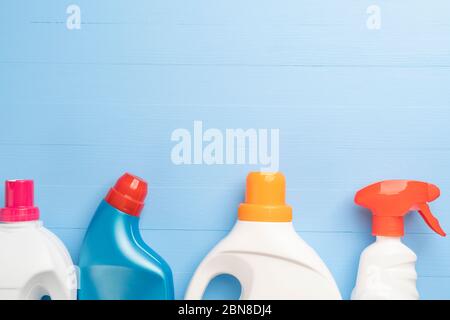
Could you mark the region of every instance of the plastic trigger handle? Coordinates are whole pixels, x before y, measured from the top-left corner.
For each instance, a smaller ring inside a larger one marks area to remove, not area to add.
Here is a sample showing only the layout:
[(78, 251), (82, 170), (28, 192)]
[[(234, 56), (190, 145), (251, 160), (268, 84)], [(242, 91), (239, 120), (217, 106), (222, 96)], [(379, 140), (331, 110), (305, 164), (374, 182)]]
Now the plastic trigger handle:
[(423, 204), (419, 204), (418, 209), (419, 212), (422, 217), (426, 223), (431, 229), (437, 233), (442, 236), (446, 236), (446, 234), (443, 229), (442, 229), (438, 220), (432, 213), (429, 207), (426, 203), (421, 203)]
[(404, 235), (404, 222), (403, 217), (412, 211), (418, 211), (424, 220), (431, 229), (441, 236), (446, 236), (438, 221), (431, 212), (428, 203), (437, 199), (440, 195), (440, 189), (435, 185), (424, 182), (412, 180), (385, 180), (370, 185), (360, 190), (356, 193), (355, 200), (357, 204), (369, 209), (372, 211), (372, 234), (378, 236), (389, 236), (398, 237)]

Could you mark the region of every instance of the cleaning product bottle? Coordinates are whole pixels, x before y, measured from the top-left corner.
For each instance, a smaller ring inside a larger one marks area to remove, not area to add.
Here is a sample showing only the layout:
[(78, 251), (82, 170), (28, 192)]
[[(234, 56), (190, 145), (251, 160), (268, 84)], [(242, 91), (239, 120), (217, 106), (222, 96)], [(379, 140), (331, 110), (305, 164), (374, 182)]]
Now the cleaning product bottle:
[(240, 282), (242, 290), (240, 298), (244, 300), (251, 299), (341, 299), (340, 293), (330, 272), (315, 251), (304, 241), (300, 238), (294, 229), (292, 222), (292, 208), (285, 204), (285, 177), (280, 173), (265, 173), (253, 172), (248, 175), (245, 202), (240, 205), (238, 212), (238, 220), (229, 235), (225, 238), (206, 256), (197, 269), (189, 285), (185, 299), (202, 299), (205, 290), (212, 279), (221, 274), (228, 274), (233, 276)]
[(54, 300), (61, 300), (76, 299), (77, 282), (75, 269), (70, 256), (62, 242), (52, 233), (44, 227), (39, 218), (39, 208), (34, 206), (34, 185), (32, 180), (11, 180), (5, 182), (5, 207), (0, 209), (0, 300), (39, 300), (43, 298), (50, 298)]
[(355, 199), (356, 203), (372, 211), (373, 217), (372, 234), (376, 237), (376, 241), (365, 249), (361, 255), (356, 285), (352, 293), (352, 299), (357, 300), (368, 299), (373, 300), (377, 299), (390, 300), (411, 300), (418, 299), (419, 295), (416, 286), (417, 275), (415, 268), (416, 256), (414, 252), (401, 242), (401, 238), (404, 234), (404, 216), (413, 210), (417, 210), (430, 228), (441, 236), (445, 236), (445, 232), (441, 228), (437, 219), (433, 216), (427, 203), (439, 198), (440, 192), (437, 186), (425, 182), (406, 180), (388, 180), (373, 184), (357, 192)]
[(139, 229), (139, 217), (144, 205), (144, 200), (147, 194), (147, 183), (143, 180), (126, 172), (117, 182), (97, 209), (88, 229), (82, 246), (79, 260), (80, 274), (79, 300), (127, 300), (174, 299), (174, 293), (172, 273), (167, 263), (143, 241)]

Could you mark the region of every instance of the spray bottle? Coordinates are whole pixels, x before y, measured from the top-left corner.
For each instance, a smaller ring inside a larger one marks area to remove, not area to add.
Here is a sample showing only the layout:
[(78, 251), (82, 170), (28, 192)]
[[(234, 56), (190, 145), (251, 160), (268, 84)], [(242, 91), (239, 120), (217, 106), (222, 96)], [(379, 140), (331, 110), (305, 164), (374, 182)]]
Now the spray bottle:
[(445, 236), (445, 232), (441, 228), (437, 219), (433, 216), (427, 203), (432, 201), (439, 197), (440, 191), (437, 186), (425, 182), (406, 180), (386, 180), (371, 185), (357, 192), (355, 202), (359, 205), (371, 210), (373, 215), (372, 234), (376, 237), (376, 241), (364, 250), (361, 255), (356, 285), (352, 293), (352, 300), (378, 299), (383, 300), (417, 300), (419, 296), (416, 286), (417, 274), (415, 268), (417, 257), (413, 251), (401, 242), (401, 238), (404, 234), (404, 216), (413, 210), (417, 210), (430, 228), (441, 236)]

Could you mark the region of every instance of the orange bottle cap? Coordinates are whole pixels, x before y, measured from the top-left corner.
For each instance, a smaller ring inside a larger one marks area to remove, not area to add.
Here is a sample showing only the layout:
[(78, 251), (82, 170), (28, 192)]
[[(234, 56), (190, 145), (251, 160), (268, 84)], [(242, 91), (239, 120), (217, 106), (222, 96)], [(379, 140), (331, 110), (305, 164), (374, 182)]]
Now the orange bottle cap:
[(147, 183), (142, 179), (129, 173), (125, 173), (122, 177), (120, 177), (113, 188), (111, 188), (109, 192), (105, 198), (105, 201), (115, 208), (121, 211), (134, 216), (139, 216), (144, 206), (144, 201), (147, 195)]
[(247, 177), (247, 181), (245, 198), (245, 202), (240, 204), (238, 211), (238, 219), (242, 221), (278, 222), (287, 222), (292, 221), (292, 208), (285, 203), (285, 178), (283, 174), (279, 172), (275, 173), (259, 172), (250, 172)]
[(413, 210), (417, 210), (430, 228), (437, 233), (442, 236), (446, 235), (440, 226), (439, 222), (432, 214), (427, 203), (432, 201), (439, 197), (440, 191), (437, 186), (424, 182), (409, 180), (386, 180), (367, 186), (356, 193), (355, 199), (355, 203), (371, 210), (373, 215), (372, 234), (378, 236), (404, 236), (404, 224), (403, 217)]

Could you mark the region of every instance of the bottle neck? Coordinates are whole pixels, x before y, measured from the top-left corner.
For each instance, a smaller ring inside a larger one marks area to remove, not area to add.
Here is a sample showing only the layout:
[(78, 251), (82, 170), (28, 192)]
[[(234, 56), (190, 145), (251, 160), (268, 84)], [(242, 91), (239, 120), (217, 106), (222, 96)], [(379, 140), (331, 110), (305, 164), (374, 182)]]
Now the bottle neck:
[(391, 216), (373, 215), (372, 224), (372, 235), (380, 235), (388, 237), (399, 237), (404, 235), (404, 220), (402, 216)]
[(136, 238), (139, 233), (139, 217), (133, 216), (123, 212), (113, 207), (107, 202), (103, 200), (99, 206), (89, 227), (90, 234), (96, 234), (96, 238), (101, 233), (101, 240), (110, 243), (121, 237)]
[(0, 226), (1, 228), (16, 229), (28, 228), (35, 227), (39, 227), (43, 226), (43, 224), (41, 220), (35, 220), (31, 221), (11, 222), (0, 222)]
[(250, 221), (244, 221), (238, 219), (233, 229), (238, 230), (244, 230), (250, 228), (253, 230), (258, 230), (263, 233), (267, 231), (271, 233), (275, 231), (280, 233), (287, 234), (291, 232), (295, 232), (295, 230), (292, 221), (286, 222), (272, 222)]
[(95, 215), (101, 217), (102, 223), (111, 223), (115, 224), (119, 221), (121, 225), (125, 226), (129, 225), (130, 226), (137, 226), (139, 222), (139, 217), (125, 213), (114, 207), (107, 202), (107, 201), (103, 200), (99, 206)]

